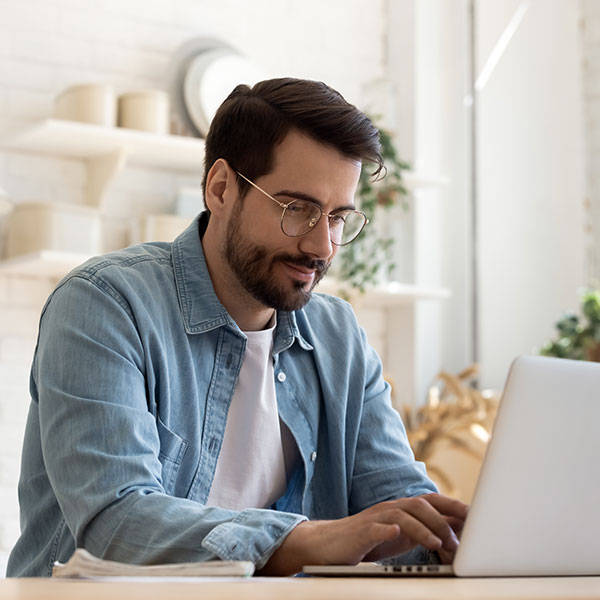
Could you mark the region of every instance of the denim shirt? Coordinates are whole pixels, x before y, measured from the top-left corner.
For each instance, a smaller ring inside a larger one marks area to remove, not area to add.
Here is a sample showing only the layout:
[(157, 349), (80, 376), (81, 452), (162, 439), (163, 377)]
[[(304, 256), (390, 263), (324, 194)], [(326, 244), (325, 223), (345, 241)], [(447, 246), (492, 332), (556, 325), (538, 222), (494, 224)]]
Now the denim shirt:
[(293, 528), (304, 519), (340, 519), (381, 501), (436, 491), (422, 464), (415, 462), (400, 417), (391, 405), (388, 384), (383, 380), (380, 361), (358, 324), (350, 305), (335, 297), (315, 293), (300, 311), (278, 313), (273, 348), (274, 370), (279, 416), (293, 434), (301, 458), (284, 495), (269, 509), (248, 508), (239, 512), (206, 505), (224, 433), (228, 410), (244, 354), (246, 338), (215, 295), (202, 250), (201, 239), (208, 217), (204, 213), (172, 243), (146, 243), (90, 260), (64, 278), (44, 305), (30, 380), (31, 401), (25, 436), (19, 487), (22, 533), (9, 559), (8, 576), (49, 576), (55, 560), (66, 562), (76, 547), (85, 547), (94, 555), (113, 560), (145, 564), (215, 559), (250, 560), (260, 569)]

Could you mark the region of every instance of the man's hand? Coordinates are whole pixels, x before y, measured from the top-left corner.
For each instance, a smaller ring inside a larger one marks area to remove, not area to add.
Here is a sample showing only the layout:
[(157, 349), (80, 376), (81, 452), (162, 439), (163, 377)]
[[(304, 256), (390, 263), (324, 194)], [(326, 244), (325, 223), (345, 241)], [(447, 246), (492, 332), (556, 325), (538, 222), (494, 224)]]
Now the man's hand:
[(400, 555), (419, 545), (434, 551), (438, 551), (444, 562), (450, 562), (458, 546), (458, 539), (468, 508), (463, 502), (437, 494), (428, 494), (422, 496), (385, 502), (373, 506), (355, 515), (337, 520), (325, 521), (309, 521), (301, 523), (289, 534), (282, 544), (274, 553), (261, 572), (266, 575), (289, 575), (300, 571), (304, 564), (356, 564), (362, 560), (373, 561)]

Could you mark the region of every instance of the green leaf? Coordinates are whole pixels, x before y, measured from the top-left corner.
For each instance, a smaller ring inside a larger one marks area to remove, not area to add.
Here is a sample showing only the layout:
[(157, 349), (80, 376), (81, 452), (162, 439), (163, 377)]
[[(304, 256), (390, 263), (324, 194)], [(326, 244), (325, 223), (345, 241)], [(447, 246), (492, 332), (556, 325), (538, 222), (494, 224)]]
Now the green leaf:
[(595, 350), (600, 344), (600, 290), (588, 289), (581, 294), (581, 308), (582, 316), (572, 313), (565, 313), (555, 325), (557, 332), (557, 338), (547, 342), (540, 350), (541, 355), (578, 360), (589, 360), (591, 355), (595, 355)]

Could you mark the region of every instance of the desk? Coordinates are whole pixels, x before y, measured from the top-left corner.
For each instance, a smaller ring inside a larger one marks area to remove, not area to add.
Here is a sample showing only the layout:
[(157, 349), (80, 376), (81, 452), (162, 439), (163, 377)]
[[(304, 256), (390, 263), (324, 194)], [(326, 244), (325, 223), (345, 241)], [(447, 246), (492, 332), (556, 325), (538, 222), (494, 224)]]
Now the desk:
[(492, 579), (414, 578), (397, 579), (369, 578), (352, 579), (346, 578), (256, 578), (245, 579), (174, 581), (156, 581), (130, 582), (30, 579), (0, 579), (0, 600), (118, 600), (344, 600), (503, 600), (539, 600), (543, 599), (562, 600), (600, 600), (600, 577)]

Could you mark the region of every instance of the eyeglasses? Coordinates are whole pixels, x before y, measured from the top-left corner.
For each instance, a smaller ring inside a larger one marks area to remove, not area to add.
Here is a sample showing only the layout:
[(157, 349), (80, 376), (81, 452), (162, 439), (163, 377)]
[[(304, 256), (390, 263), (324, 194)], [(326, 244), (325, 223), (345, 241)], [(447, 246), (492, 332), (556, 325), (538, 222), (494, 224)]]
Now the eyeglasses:
[(281, 229), (286, 236), (293, 237), (299, 237), (305, 235), (314, 229), (324, 215), (328, 218), (331, 243), (337, 246), (344, 246), (355, 240), (369, 221), (365, 214), (356, 210), (343, 209), (329, 214), (322, 211), (318, 203), (308, 200), (296, 199), (286, 203), (280, 202), (238, 171), (235, 172), (253, 187), (277, 204), (283, 209), (280, 222)]

